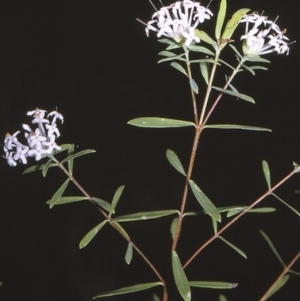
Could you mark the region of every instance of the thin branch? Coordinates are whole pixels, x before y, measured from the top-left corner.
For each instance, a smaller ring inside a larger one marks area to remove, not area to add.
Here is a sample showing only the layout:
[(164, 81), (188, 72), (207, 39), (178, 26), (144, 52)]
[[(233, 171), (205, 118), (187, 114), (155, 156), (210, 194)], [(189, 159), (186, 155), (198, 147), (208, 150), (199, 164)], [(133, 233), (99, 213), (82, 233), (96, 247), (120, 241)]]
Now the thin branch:
[(296, 173), (300, 171), (300, 166), (298, 166), (291, 172), (285, 177), (281, 180), (255, 201), (247, 208), (239, 214), (229, 222), (220, 230), (215, 234), (199, 248), (197, 250), (188, 260), (183, 266), (183, 268), (186, 268), (199, 253), (207, 246), (219, 236), (228, 228), (244, 215), (246, 213), (258, 204), (266, 197), (269, 195), (295, 174)]
[(289, 265), (285, 267), (283, 271), (274, 282), (266, 292), (261, 298), (259, 301), (263, 301), (267, 299), (268, 295), (270, 294), (277, 284), (282, 278), (283, 277), (288, 273), (290, 269), (299, 258), (300, 256), (300, 251), (292, 260), (289, 264)]

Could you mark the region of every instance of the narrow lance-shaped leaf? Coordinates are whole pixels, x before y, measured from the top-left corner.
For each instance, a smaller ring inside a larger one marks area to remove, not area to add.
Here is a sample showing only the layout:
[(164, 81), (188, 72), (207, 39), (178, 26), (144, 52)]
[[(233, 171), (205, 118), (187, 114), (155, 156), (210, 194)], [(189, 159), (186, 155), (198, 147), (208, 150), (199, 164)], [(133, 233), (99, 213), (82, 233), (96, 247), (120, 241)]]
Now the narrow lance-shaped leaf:
[(186, 301), (192, 300), (191, 299), (191, 292), (187, 277), (186, 276), (181, 264), (180, 260), (176, 251), (172, 251), (172, 266), (174, 278), (177, 288), (182, 298)]
[(52, 159), (51, 159), (47, 161), (46, 164), (43, 165), (42, 172), (43, 177), (45, 177), (51, 165), (52, 161)]
[(279, 197), (275, 194), (273, 192), (272, 194), (275, 198), (276, 196), (276, 198), (290, 209), (299, 216), (300, 216), (300, 212), (284, 201)]
[(155, 294), (153, 292), (152, 297), (152, 301), (161, 301), (159, 297)]
[(200, 62), (200, 70), (202, 75), (204, 79), (206, 84), (208, 85), (209, 78), (208, 73), (208, 63), (204, 62)]
[(171, 225), (170, 230), (172, 238), (173, 240), (175, 237), (175, 233), (177, 226), (178, 221), (178, 217), (177, 217), (173, 219)]
[(238, 283), (221, 282), (213, 281), (189, 281), (189, 285), (192, 287), (206, 288), (219, 289), (231, 289), (237, 287)]
[(141, 212), (135, 213), (121, 216), (114, 218), (113, 221), (118, 222), (129, 222), (133, 221), (142, 220), (154, 219), (159, 218), (177, 213), (179, 212), (176, 210), (159, 210), (161, 211), (157, 211)]
[(238, 93), (228, 90), (227, 90), (214, 86), (211, 87), (214, 88), (216, 90), (229, 95), (239, 98), (252, 103), (255, 103), (254, 99), (251, 97), (244, 94)]
[(128, 120), (128, 124), (139, 127), (152, 128), (174, 128), (181, 127), (194, 126), (196, 125), (192, 122), (179, 120), (171, 119), (156, 117), (139, 117), (141, 118), (136, 118), (129, 121)]
[(161, 285), (164, 285), (160, 282), (154, 282), (150, 283), (146, 283), (138, 284), (126, 287), (125, 287), (108, 292), (100, 294), (97, 295), (93, 297), (93, 299), (110, 296), (126, 294), (144, 290)]
[(87, 246), (90, 242), (95, 236), (99, 231), (107, 222), (107, 220), (104, 220), (99, 224), (88, 232), (82, 239), (79, 244), (79, 248), (81, 249)]
[[(22, 172), (22, 175), (36, 171), (40, 170), (44, 170), (43, 169), (45, 165), (46, 164), (42, 164), (38, 165), (35, 165), (30, 167), (26, 169)], [(59, 166), (55, 163), (51, 163), (48, 167), (48, 168), (53, 167)]]
[(255, 55), (248, 55), (244, 57), (246, 61), (255, 62), (271, 63), (270, 62), (270, 61), (266, 59), (259, 57), (261, 56)]
[(195, 35), (202, 40), (207, 43), (212, 45), (216, 45), (217, 44), (216, 41), (215, 41), (205, 32), (201, 30), (195, 29)]
[(215, 36), (217, 40), (219, 40), (221, 35), (221, 31), (224, 21), (226, 13), (226, 7), (227, 5), (226, 0), (222, 0), (220, 4), (219, 12), (218, 13), (216, 26), (215, 31)]
[(247, 259), (247, 255), (241, 250), (237, 247), (222, 237), (220, 236), (218, 236), (220, 239), (233, 249), (242, 256), (246, 259)]
[[(73, 159), (68, 160), (68, 170), (71, 175), (73, 174), (74, 161), (74, 157)], [(70, 156), (74, 154), (75, 147), (74, 143), (68, 150), (68, 156)]]
[(49, 203), (50, 210), (56, 203), (57, 203), (64, 192), (69, 183), (70, 179), (67, 179), (56, 192), (52, 197)]
[(264, 301), (268, 299), (269, 298), (280, 289), (285, 285), (289, 278), (289, 275), (284, 275), (283, 277), (278, 280), (280, 281), (277, 281), (275, 286), (273, 288), (268, 294), (265, 298), (261, 299), (261, 301)]
[(189, 180), (189, 184), (197, 200), (203, 209), (212, 217), (218, 221), (221, 222), (221, 216), (219, 212), (215, 206), (209, 199), (201, 190), (195, 183), (193, 180)]
[(115, 211), (111, 204), (110, 204), (107, 202), (99, 198), (93, 197), (92, 196), (92, 200), (101, 207), (111, 213), (115, 213)]
[(160, 51), (162, 52), (158, 53), (158, 55), (163, 56), (170, 57), (174, 57), (178, 55), (169, 51)]
[[(125, 185), (123, 185), (119, 187), (116, 191), (113, 198), (112, 203), (112, 208), (115, 209), (117, 205), (121, 195), (125, 187)], [(110, 217), (112, 213), (110, 211), (109, 215)]]
[(276, 210), (276, 208), (270, 207), (263, 207), (261, 208), (257, 208), (251, 209), (247, 212), (252, 213), (268, 213), (275, 212)]
[(227, 301), (227, 299), (224, 295), (220, 295), (219, 297), (219, 301)]
[(131, 262), (133, 254), (133, 247), (131, 242), (129, 242), (126, 252), (125, 257), (125, 262), (129, 265)]
[(212, 221), (214, 233), (215, 235), (217, 232), (217, 220), (213, 218), (212, 217)]
[(188, 77), (188, 75), (186, 71), (180, 64), (176, 62), (172, 62), (171, 65), (171, 66), (181, 72)]
[(225, 27), (221, 38), (227, 40), (225, 39), (230, 39), (240, 21), (246, 13), (250, 11), (251, 10), (247, 8), (243, 8), (235, 12), (232, 17), (227, 23)]
[(78, 157), (88, 154), (96, 152), (95, 150), (91, 149), (88, 149), (81, 151), (70, 156), (69, 156), (60, 162), (63, 163), (64, 163), (70, 160), (72, 160)]
[(260, 131), (266, 131), (271, 132), (271, 130), (267, 128), (252, 126), (241, 125), (229, 124), (213, 124), (211, 125), (205, 125), (204, 129), (205, 128), (218, 129), (234, 129), (243, 130)]
[[(87, 200), (87, 197), (83, 196), (62, 196), (64, 197), (60, 197), (55, 204), (55, 205), (59, 205), (75, 202), (86, 200)], [(45, 203), (50, 204), (51, 200), (49, 200)]]
[(284, 262), (274, 245), (271, 240), (264, 231), (260, 230), (259, 231), (263, 237), (264, 238), (271, 249), (272, 251), (275, 255), (279, 261), (283, 266), (284, 267), (286, 266)]
[(186, 176), (186, 174), (182, 165), (178, 157), (175, 152), (169, 149), (166, 152), (166, 156), (170, 164), (180, 173), (185, 176)]
[(243, 57), (240, 53), (236, 48), (234, 45), (229, 44), (229, 45), (234, 51), (239, 59), (239, 60), (243, 58)]
[(198, 94), (199, 90), (197, 83), (192, 79), (190, 79), (190, 86), (193, 91), (197, 94)]
[(212, 51), (205, 47), (201, 46), (194, 45), (190, 45), (189, 47), (188, 45), (188, 49), (195, 52), (200, 52), (205, 54), (212, 55), (213, 57), (214, 53)]

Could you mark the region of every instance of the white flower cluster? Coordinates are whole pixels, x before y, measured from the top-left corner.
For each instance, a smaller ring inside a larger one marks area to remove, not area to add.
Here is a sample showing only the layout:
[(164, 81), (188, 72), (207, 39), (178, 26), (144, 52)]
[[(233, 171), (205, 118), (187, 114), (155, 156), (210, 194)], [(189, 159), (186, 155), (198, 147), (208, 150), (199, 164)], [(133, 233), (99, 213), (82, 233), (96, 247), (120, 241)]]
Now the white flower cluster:
[(205, 19), (209, 19), (213, 14), (209, 9), (204, 7), (200, 5), (200, 3), (188, 0), (184, 0), (182, 1), (178, 1), (168, 6), (163, 7), (152, 15), (152, 20), (148, 22), (146, 28), (146, 33), (149, 37), (149, 29), (157, 33), (157, 37), (165, 36), (173, 39), (180, 44), (184, 44), (188, 46), (194, 41), (199, 44), (200, 40), (195, 34), (195, 29), (199, 23), (203, 23)]
[[(59, 131), (56, 124), (56, 120), (60, 119), (63, 124), (63, 116), (56, 111), (49, 113), (44, 119), (46, 111), (38, 109), (30, 111), (26, 114), (33, 117), (32, 124), (37, 124), (38, 127), (33, 131), (27, 124), (23, 124), (23, 129), (26, 131), (24, 135), (27, 140), (28, 145), (25, 145), (18, 141), (17, 136), (21, 131), (18, 131), (11, 135), (7, 132), (4, 142), (4, 147), (5, 157), (7, 161), (10, 166), (16, 166), (18, 160), (24, 164), (28, 163), (26, 157), (35, 157), (36, 161), (37, 161), (46, 156), (51, 154), (55, 150), (59, 150), (62, 148), (57, 145), (55, 141), (60, 135)], [(50, 123), (49, 117), (53, 120)]]
[[(267, 19), (267, 16), (260, 15), (256, 13), (252, 13), (252, 14), (244, 16), (240, 22), (245, 22), (246, 26), (245, 35), (241, 36), (241, 40), (244, 40), (243, 51), (245, 55), (262, 55), (267, 54), (273, 52), (277, 52), (278, 54), (289, 53), (289, 49), (288, 44), (285, 40), (290, 40), (284, 35), (287, 30), (281, 30), (275, 22)], [(249, 30), (249, 23), (253, 24), (253, 28)]]

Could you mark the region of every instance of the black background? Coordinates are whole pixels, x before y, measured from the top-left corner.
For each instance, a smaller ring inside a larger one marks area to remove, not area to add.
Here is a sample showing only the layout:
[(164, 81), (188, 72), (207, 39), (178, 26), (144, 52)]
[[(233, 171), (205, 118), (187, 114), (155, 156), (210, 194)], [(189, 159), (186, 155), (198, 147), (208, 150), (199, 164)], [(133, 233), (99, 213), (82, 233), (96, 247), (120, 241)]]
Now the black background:
[[(26, 112), (37, 107), (50, 111), (56, 108), (65, 116), (65, 122), (60, 128), (61, 136), (57, 143), (75, 143), (78, 151), (87, 148), (97, 149), (97, 153), (78, 159), (75, 163), (75, 176), (90, 194), (110, 201), (119, 185), (127, 185), (116, 212), (120, 215), (132, 212), (178, 208), (185, 180), (166, 162), (165, 151), (169, 148), (177, 153), (183, 164), (187, 166), (194, 132), (191, 128), (168, 130), (139, 129), (125, 124), (129, 119), (142, 116), (158, 116), (187, 120), (192, 119), (188, 85), (183, 76), (165, 63), (157, 65), (158, 53), (164, 46), (156, 41), (155, 33), (149, 38), (145, 37), (144, 26), (136, 21), (136, 16), (148, 22), (154, 10), (148, 1), (137, 0), (123, 1), (10, 1), (0, 1), (0, 125), (3, 134), (21, 129), (22, 123), (30, 123)], [(0, 292), (0, 300), (86, 301), (101, 292), (136, 283), (156, 281), (155, 276), (136, 253), (130, 266), (123, 261), (127, 243), (109, 227), (104, 228), (85, 249), (79, 251), (78, 244), (82, 237), (103, 219), (88, 202), (54, 207), (51, 211), (45, 204), (66, 178), (59, 170), (51, 170), (45, 179), (38, 173), (21, 176), (24, 166), (12, 168), (3, 159), (1, 163), (0, 242), (0, 279), (3, 283)], [(300, 162), (299, 127), (299, 47), (296, 43), (290, 46), (290, 55), (269, 55), (269, 71), (258, 71), (254, 77), (249, 73), (241, 73), (233, 83), (241, 92), (252, 96), (256, 101), (255, 105), (228, 97), (222, 100), (211, 119), (211, 123), (229, 123), (255, 125), (271, 128), (273, 133), (261, 132), (208, 130), (202, 135), (193, 178), (217, 206), (249, 204), (267, 190), (260, 163), (264, 159), (270, 163), (273, 184), (277, 182), (293, 169), (292, 162)], [(218, 300), (219, 293), (225, 294), (229, 300), (258, 300), (281, 272), (282, 267), (257, 230), (262, 229), (270, 236), (287, 264), (299, 251), (299, 219), (293, 212), (270, 196), (262, 204), (278, 208), (275, 213), (263, 215), (247, 214), (223, 235), (249, 255), (247, 261), (220, 241), (215, 241), (198, 256), (186, 271), (190, 280), (208, 280), (238, 282), (240, 286), (230, 291), (218, 291), (203, 289), (193, 289), (193, 300)], [(171, 242), (169, 231), (170, 218), (124, 225), (129, 234), (154, 263), (166, 278), (169, 273), (169, 253)], [(287, 35), (291, 41), (298, 39), (299, 20), (294, 1), (235, 1), (229, 1), (228, 16), (241, 7), (262, 11), (273, 20), (279, 15), (278, 25), (282, 28), (288, 27)], [(186, 219), (178, 249), (183, 262), (205, 241), (212, 235), (211, 223), (207, 217), (195, 218)], [(293, 190), (300, 189), (299, 175), (296, 175), (277, 191), (278, 195), (299, 210), (300, 198)], [(272, 300), (299, 300), (299, 277), (292, 275), (288, 283)], [(132, 295), (121, 296), (109, 300), (150, 300), (150, 290)], [(200, 210), (197, 203), (190, 194), (187, 210)], [(228, 69), (221, 69), (216, 80), (221, 83)], [(78, 196), (78, 191), (70, 185), (66, 194)], [(209, 8), (217, 15), (218, 1), (214, 1)], [(232, 52), (228, 48), (225, 57), (234, 63)], [(170, 296), (171, 301), (180, 299), (175, 290)], [(205, 22), (213, 28), (215, 19)], [(293, 269), (300, 271), (300, 265), (298, 261)], [(155, 292), (160, 295), (162, 290), (158, 287)]]

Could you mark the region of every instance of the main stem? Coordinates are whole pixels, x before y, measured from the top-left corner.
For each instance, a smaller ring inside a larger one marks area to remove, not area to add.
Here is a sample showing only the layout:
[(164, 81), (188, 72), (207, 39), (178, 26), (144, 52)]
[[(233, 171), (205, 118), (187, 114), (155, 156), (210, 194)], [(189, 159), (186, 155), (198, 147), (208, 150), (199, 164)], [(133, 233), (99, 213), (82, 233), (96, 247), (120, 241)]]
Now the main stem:
[[(198, 121), (197, 107), (195, 93), (192, 88), (191, 91), (194, 113), (194, 116), (196, 128), (194, 140), (192, 148), (188, 170), (186, 177), (186, 180), (184, 188), (180, 211), (176, 228), (173, 242), (172, 247), (172, 251), (176, 250), (176, 249), (181, 231), (183, 219), (183, 215), (185, 210), (188, 192), (189, 182), (191, 178), (194, 164), (199, 143), (200, 136), (203, 129), (204, 125), (203, 121), (211, 90), (212, 84), (215, 74), (217, 64), (215, 63), (212, 68), (209, 81), (206, 92), (199, 120)], [(184, 49), (186, 58), (187, 68), (189, 79), (190, 81), (192, 78), (192, 74), (188, 54), (188, 50)], [(220, 53), (218, 49), (215, 56), (215, 61), (217, 61)]]

